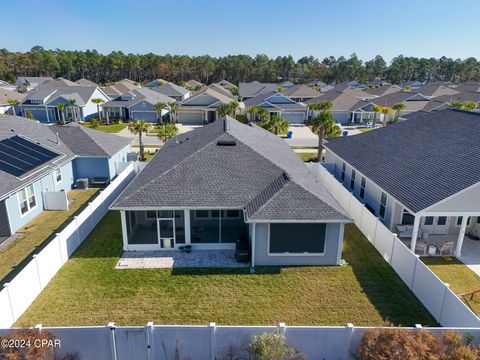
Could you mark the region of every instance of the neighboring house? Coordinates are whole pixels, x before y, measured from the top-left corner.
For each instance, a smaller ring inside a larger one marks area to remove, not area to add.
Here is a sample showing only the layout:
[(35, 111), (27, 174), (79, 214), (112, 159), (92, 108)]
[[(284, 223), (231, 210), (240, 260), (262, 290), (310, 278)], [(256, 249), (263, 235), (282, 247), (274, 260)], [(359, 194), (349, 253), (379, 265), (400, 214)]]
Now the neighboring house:
[(76, 86), (80, 85), (75, 82), (69, 80), (62, 77), (61, 77), (51, 80), (47, 81), (40, 85), (45, 86), (57, 87), (68, 86)]
[(98, 87), (99, 85), (92, 81), (85, 78), (81, 78), (81, 79), (75, 81), (78, 85), (87, 86), (93, 86)]
[(459, 91), (460, 93), (465, 92), (480, 92), (480, 84), (479, 82), (475, 82), (471, 81), (473, 82), (467, 82), (459, 84), (456, 87), (455, 85), (455, 90)]
[(400, 83), (399, 86), (403, 88), (416, 88), (421, 87), (425, 85), (425, 83), (420, 81), (408, 81), (406, 82)]
[(103, 109), (108, 112), (109, 117), (114, 118), (120, 118), (124, 120), (134, 119), (132, 120), (142, 119), (151, 122), (158, 122), (159, 115), (164, 116), (168, 113), (167, 109), (163, 110), (161, 114), (154, 108), (157, 103), (162, 103), (167, 104), (176, 100), (174, 99), (148, 88), (137, 88), (137, 89), (129, 91), (101, 105)]
[(149, 82), (150, 83), (145, 84), (145, 87), (158, 87), (167, 83), (167, 81), (163, 79), (156, 79)]
[(224, 104), (228, 104), (234, 100), (230, 97), (219, 92), (210, 87), (206, 87), (180, 103), (180, 108), (176, 118), (176, 122), (188, 125), (202, 125), (213, 122), (219, 117), (218, 111), (218, 107)]
[(216, 83), (214, 83), (209, 85), (208, 84), (207, 88), (211, 89), (225, 96), (233, 98), (232, 92), (221, 86)]
[[(470, 228), (480, 221), (480, 144), (480, 114), (454, 110), (443, 110), (434, 112), (420, 112), (409, 115), (409, 120), (357, 135), (329, 139), (326, 145), (326, 166), (340, 182), (389, 228), (406, 241), (412, 249), (423, 255), (431, 251), (433, 255), (439, 255), (442, 247), (448, 241), (453, 242), (455, 255), (460, 257), (465, 233), (470, 235)], [(480, 243), (471, 242), (471, 244), (480, 248)]]
[[(79, 125), (55, 126), (48, 126), (29, 119), (5, 115), (0, 117), (0, 151), (2, 155), (0, 162), (0, 243), (26, 224), (44, 210), (58, 210), (58, 197), (63, 198), (65, 207), (67, 205), (65, 193), (73, 187), (76, 180), (80, 177), (91, 177), (102, 176), (112, 178), (116, 177), (115, 169), (122, 170), (120, 162), (124, 161), (124, 154), (130, 150), (130, 139), (89, 129), (76, 131), (68, 136), (70, 129), (81, 129)], [(77, 169), (83, 167), (89, 170), (87, 174)], [(89, 160), (84, 160), (85, 151), (90, 156)], [(52, 197), (57, 198), (52, 203)]]
[(18, 105), (15, 109), (15, 114), (13, 108), (12, 110), (12, 106), (7, 102), (10, 100), (17, 100), (18, 102), (22, 102), (25, 96), (24, 94), (21, 94), (15, 91), (8, 90), (0, 87), (0, 115), (8, 113), (13, 115), (16, 114), (18, 115)]
[(184, 245), (191, 245), (193, 249), (191, 256), (202, 250), (233, 250), (237, 241), (242, 241), (247, 245), (251, 254), (251, 266), (262, 265), (340, 265), (345, 223), (351, 222), (349, 216), (323, 186), (319, 184), (306, 166), (282, 139), (255, 125), (244, 125), (229, 117), (225, 117), (213, 123), (168, 141), (114, 202), (111, 208), (121, 212), (123, 243), (123, 250), (172, 250)]
[[(97, 105), (91, 100), (98, 98), (108, 101), (107, 95), (98, 87), (77, 85), (75, 86), (44, 86), (42, 85), (27, 94), (19, 106), (20, 111), (22, 116), (27, 117), (31, 116), (35, 119), (47, 123), (58, 123), (61, 119), (61, 113), (57, 106), (62, 103), (67, 106), (64, 113), (65, 118), (68, 122), (74, 120), (73, 111), (75, 111), (77, 121), (83, 121), (88, 120), (97, 116)], [(71, 106), (69, 101), (73, 99), (76, 101), (76, 106)]]
[(391, 85), (385, 84), (386, 85), (370, 88), (366, 87), (368, 88), (363, 89), (365, 95), (362, 99), (370, 99), (382, 96), (401, 91), (403, 89), (399, 86), (395, 85)]
[(291, 88), (292, 87), (296, 85), (293, 82), (289, 81), (285, 81), (281, 83), (280, 82), (279, 86), (285, 89)]
[[(337, 122), (343, 125), (353, 123), (367, 123), (373, 119), (373, 115), (370, 110), (361, 110), (364, 107), (370, 104), (353, 96), (352, 96), (346, 92), (331, 90), (314, 99), (307, 101), (307, 105), (314, 103), (321, 103), (326, 101), (331, 103), (333, 107), (330, 111)], [(314, 116), (318, 115), (318, 111), (314, 111), (310, 114)]]
[(375, 80), (369, 81), (364, 83), (363, 85), (367, 87), (376, 87), (389, 86), (393, 85), (388, 82), (384, 80), (377, 79)]
[(53, 80), (53, 78), (51, 77), (22, 77), (24, 76), (16, 78), (15, 86), (24, 88), (28, 91), (34, 89), (38, 86), (44, 84), (45, 82)]
[(115, 178), (125, 167), (128, 161), (127, 156), (131, 151), (131, 145), (133, 139), (90, 129), (78, 124), (69, 124), (67, 125), (55, 125), (51, 126), (51, 130), (59, 135), (60, 140), (74, 153), (76, 157), (73, 161), (73, 175), (74, 179), (85, 178), (90, 179), (96, 177), (103, 177), (111, 179)]
[(193, 91), (197, 91), (198, 90), (204, 86), (205, 85), (195, 80), (192, 79), (185, 82), (185, 86)]
[(420, 94), (426, 97), (430, 98), (434, 98), (445, 95), (449, 95), (452, 96), (458, 94), (459, 92), (454, 88), (443, 85), (433, 84), (431, 83), (426, 85), (419, 88), (414, 89), (410, 90), (415, 93)]
[(8, 90), (12, 91), (16, 91), (16, 86), (5, 81), (1, 80), (0, 81), (0, 89)]
[(474, 91), (464, 91), (460, 93), (453, 95), (445, 95), (437, 97), (433, 100), (443, 102), (450, 105), (454, 102), (460, 102), (471, 101), (477, 103), (477, 107), (478, 106), (480, 105), (480, 92)]
[(312, 81), (306, 84), (308, 86), (313, 86), (320, 89), (321, 92), (325, 92), (334, 89), (334, 86), (323, 82), (321, 81)]
[(131, 80), (127, 79), (123, 79), (123, 80), (116, 82), (113, 84), (102, 88), (103, 92), (111, 99), (117, 98), (119, 96), (133, 90), (140, 88), (136, 83)]
[(298, 84), (284, 89), (282, 92), (285, 95), (297, 102), (304, 102), (315, 98), (322, 95), (322, 93), (311, 87), (302, 84)]
[(180, 102), (190, 97), (190, 91), (183, 87), (170, 82), (166, 82), (161, 85), (159, 85), (155, 87), (151, 87), (151, 90), (155, 91), (159, 93), (167, 96), (171, 98), (172, 98), (178, 102)]
[(257, 81), (253, 81), (248, 83), (243, 82), (239, 83), (239, 97), (243, 100), (241, 101), (247, 100), (262, 94), (269, 93), (273, 91), (278, 91), (278, 85), (274, 83), (261, 83)]
[(216, 84), (231, 92), (233, 90), (237, 90), (238, 88), (237, 86), (230, 82), (226, 80), (222, 80), (216, 83)]
[[(277, 91), (272, 91), (258, 95), (248, 100), (244, 101), (244, 105), (246, 110), (251, 107), (260, 107), (268, 110), (271, 116), (280, 116), (287, 120), (291, 124), (304, 124), (308, 118), (308, 108), (303, 104), (295, 102), (294, 100)], [(247, 113), (247, 116), (252, 120), (256, 119), (251, 118), (251, 114)]]

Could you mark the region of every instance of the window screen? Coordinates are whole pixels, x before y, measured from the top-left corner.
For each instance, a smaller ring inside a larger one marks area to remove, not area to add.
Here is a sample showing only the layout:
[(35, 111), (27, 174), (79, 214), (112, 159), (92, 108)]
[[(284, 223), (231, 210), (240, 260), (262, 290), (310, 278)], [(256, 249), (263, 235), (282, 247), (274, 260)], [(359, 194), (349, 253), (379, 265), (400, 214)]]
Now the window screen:
[(270, 224), (270, 244), (269, 253), (323, 253), (325, 249), (325, 240), (326, 226), (325, 224), (303, 223), (287, 223), (283, 224)]

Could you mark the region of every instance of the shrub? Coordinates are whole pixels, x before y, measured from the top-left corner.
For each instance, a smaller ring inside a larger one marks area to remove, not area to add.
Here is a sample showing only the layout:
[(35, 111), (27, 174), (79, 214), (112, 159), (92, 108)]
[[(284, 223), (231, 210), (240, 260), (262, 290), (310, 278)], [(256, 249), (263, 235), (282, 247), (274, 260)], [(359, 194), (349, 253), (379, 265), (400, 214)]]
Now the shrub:
[(359, 346), (358, 351), (359, 359), (366, 360), (401, 360), (405, 359), (418, 360), (467, 360), (480, 359), (480, 347), (471, 345), (471, 338), (463, 339), (458, 333), (450, 331), (445, 332), (442, 338), (440, 339), (431, 334), (428, 330), (414, 331), (390, 328), (392, 329), (374, 329), (366, 331)]
[(98, 128), (100, 124), (99, 120), (95, 118), (91, 120), (90, 123), (90, 127), (94, 129)]
[(249, 344), (249, 353), (252, 360), (283, 360), (306, 359), (304, 355), (298, 352), (294, 348), (290, 348), (287, 344), (284, 337), (276, 331), (272, 333), (264, 333), (259, 335), (253, 336)]

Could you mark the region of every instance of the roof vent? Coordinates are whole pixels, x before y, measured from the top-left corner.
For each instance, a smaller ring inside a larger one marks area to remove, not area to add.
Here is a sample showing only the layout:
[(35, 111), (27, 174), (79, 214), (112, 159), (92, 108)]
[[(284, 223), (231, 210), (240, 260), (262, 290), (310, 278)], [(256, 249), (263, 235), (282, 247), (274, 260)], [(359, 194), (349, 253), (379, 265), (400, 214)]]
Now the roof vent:
[(220, 140), (217, 142), (217, 146), (236, 146), (236, 141), (234, 140)]

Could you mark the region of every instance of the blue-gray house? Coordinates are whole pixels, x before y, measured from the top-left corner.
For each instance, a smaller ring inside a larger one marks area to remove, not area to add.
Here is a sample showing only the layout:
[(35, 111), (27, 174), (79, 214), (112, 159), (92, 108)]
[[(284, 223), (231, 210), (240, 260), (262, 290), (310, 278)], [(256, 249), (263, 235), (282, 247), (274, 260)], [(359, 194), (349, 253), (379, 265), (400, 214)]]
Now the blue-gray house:
[(85, 128), (75, 124), (63, 126), (47, 125), (25, 118), (5, 115), (0, 118), (0, 243), (17, 231), (44, 210), (60, 210), (59, 203), (62, 199), (66, 205), (66, 193), (74, 187), (75, 181), (79, 178), (103, 177), (114, 178), (124, 167), (126, 155), (130, 150), (130, 139)]

